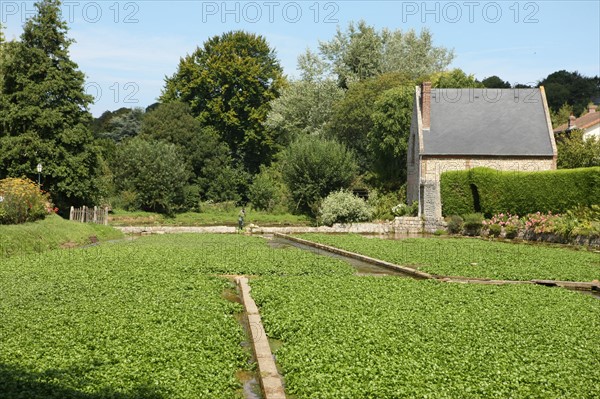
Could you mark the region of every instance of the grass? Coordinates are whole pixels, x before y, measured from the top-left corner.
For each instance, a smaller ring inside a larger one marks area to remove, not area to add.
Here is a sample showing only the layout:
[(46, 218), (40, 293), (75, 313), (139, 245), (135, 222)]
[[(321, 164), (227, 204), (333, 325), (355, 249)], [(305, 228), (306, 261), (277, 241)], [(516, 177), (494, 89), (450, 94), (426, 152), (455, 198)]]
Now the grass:
[(43, 220), (19, 225), (0, 225), (0, 258), (20, 254), (36, 253), (59, 248), (63, 246), (73, 246), (91, 243), (91, 236), (101, 241), (123, 238), (123, 233), (111, 227), (86, 223), (79, 223), (66, 220), (56, 215), (50, 215)]
[(600, 255), (591, 251), (552, 247), (528, 244), (502, 243), (477, 239), (455, 238), (414, 238), (396, 241), (369, 238), (357, 235), (302, 234), (303, 238), (402, 265), (408, 265), (431, 274), (495, 279), (522, 280), (541, 279), (575, 281), (591, 281), (600, 279)]
[[(169, 217), (156, 213), (139, 211), (133, 212), (121, 210), (114, 210), (109, 219), (109, 223), (114, 226), (152, 226), (156, 225), (177, 226), (209, 226), (216, 225), (237, 226), (239, 209), (234, 208), (232, 209), (208, 209), (207, 211), (199, 213), (195, 212), (189, 212), (177, 214), (173, 217)], [(245, 224), (247, 225), (251, 223), (261, 226), (294, 225), (308, 225), (312, 222), (305, 216), (286, 213), (280, 214), (273, 214), (261, 211), (247, 210)]]
[(295, 278), (265, 277), (252, 281), (252, 294), (259, 306), (267, 335), (281, 341), (281, 347), (275, 353), (286, 382), (286, 393), (298, 399), (411, 398), (596, 398), (600, 373), (598, 348), (600, 344), (600, 300), (564, 290), (537, 286), (497, 286), (463, 285), (387, 277), (309, 276)]

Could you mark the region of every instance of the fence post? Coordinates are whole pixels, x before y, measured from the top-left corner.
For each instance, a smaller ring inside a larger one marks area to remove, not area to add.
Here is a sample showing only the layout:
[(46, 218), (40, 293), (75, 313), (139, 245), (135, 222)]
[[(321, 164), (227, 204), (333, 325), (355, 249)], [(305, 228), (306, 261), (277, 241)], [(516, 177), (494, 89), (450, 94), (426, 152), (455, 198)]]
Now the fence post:
[(97, 224), (97, 220), (98, 210), (97, 206), (94, 206), (93, 223), (96, 224)]
[(108, 207), (105, 207), (104, 210), (104, 225), (108, 225)]
[(85, 223), (86, 221), (87, 211), (87, 207), (84, 205), (82, 208), (82, 218), (81, 222)]
[(74, 208), (72, 205), (70, 208), (70, 215), (69, 220), (71, 220), (72, 221), (74, 217)]

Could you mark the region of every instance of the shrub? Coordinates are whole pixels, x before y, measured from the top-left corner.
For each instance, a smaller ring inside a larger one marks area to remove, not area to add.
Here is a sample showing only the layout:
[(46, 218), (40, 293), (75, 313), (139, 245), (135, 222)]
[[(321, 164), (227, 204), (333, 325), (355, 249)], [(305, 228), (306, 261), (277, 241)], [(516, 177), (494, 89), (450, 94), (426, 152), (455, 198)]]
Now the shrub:
[(36, 184), (29, 179), (11, 178), (0, 180), (0, 224), (18, 224), (43, 219), (50, 212), (55, 211), (52, 207), (48, 195), (41, 192)]
[(406, 191), (404, 186), (399, 191), (383, 194), (376, 190), (373, 190), (369, 193), (368, 204), (373, 207), (374, 211), (373, 219), (377, 220), (388, 220), (393, 219), (395, 215), (392, 210), (397, 204), (405, 202), (406, 196)]
[(282, 177), (290, 191), (297, 209), (304, 213), (317, 215), (320, 201), (332, 191), (348, 188), (354, 179), (358, 168), (353, 154), (343, 145), (335, 141), (326, 140), (318, 137), (306, 136), (291, 144), (289, 148), (282, 154)]
[(476, 236), (480, 234), (483, 227), (483, 223), (484, 219), (482, 213), (470, 213), (472, 214), (467, 214), (463, 216), (464, 221), (463, 228), (464, 234), (471, 236)]
[(458, 234), (462, 232), (463, 226), (463, 222), (464, 224), (463, 218), (457, 215), (453, 215), (447, 218), (446, 219), (447, 225), (447, 229), (450, 234)]
[(371, 219), (373, 214), (373, 209), (362, 199), (347, 191), (340, 190), (329, 195), (323, 200), (319, 213), (323, 224), (331, 226), (335, 223), (347, 223), (367, 221)]
[(500, 212), (509, 212), (520, 215), (525, 215), (539, 211), (544, 213), (549, 212), (560, 213), (579, 205), (588, 206), (597, 203), (597, 199), (600, 195), (600, 167), (570, 169), (533, 172), (499, 171), (487, 168), (476, 168), (465, 171), (456, 171), (443, 173), (441, 179), (441, 190), (443, 209), (445, 215), (461, 213), (482, 212), (488, 217)]
[(285, 209), (287, 205), (289, 193), (283, 181), (278, 167), (273, 165), (268, 168), (262, 166), (259, 174), (255, 176), (252, 183), (249, 188), (249, 192), (248, 197), (254, 209), (271, 212), (276, 209)]
[(488, 226), (489, 231), (489, 235), (493, 237), (498, 237), (500, 236), (502, 231), (502, 227), (498, 224), (492, 224)]
[(400, 217), (405, 216), (413, 216), (413, 217), (418, 215), (418, 202), (414, 201), (411, 205), (403, 204), (399, 204), (393, 207), (392, 209), (392, 213), (396, 216)]
[(517, 226), (512, 225), (509, 225), (505, 226), (505, 238), (512, 239), (516, 238), (518, 236), (519, 232), (519, 230)]

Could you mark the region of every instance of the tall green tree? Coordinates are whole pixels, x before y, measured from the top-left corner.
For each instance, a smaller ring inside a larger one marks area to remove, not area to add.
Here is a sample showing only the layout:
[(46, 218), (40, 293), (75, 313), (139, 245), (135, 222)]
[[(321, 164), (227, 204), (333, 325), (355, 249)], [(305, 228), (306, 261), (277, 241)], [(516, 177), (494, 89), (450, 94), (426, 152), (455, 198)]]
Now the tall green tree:
[(434, 46), (432, 33), (425, 28), (418, 34), (413, 30), (406, 31), (385, 29), (378, 31), (363, 20), (356, 24), (352, 21), (344, 32), (338, 27), (336, 34), (332, 40), (319, 43), (319, 50), (322, 60), (327, 63), (331, 72), (336, 75), (340, 86), (346, 88), (353, 82), (364, 80), (384, 73), (401, 72), (413, 79), (444, 70), (452, 61), (454, 57), (453, 51), (441, 46)]
[(414, 94), (414, 85), (406, 85), (387, 90), (380, 95), (373, 106), (374, 111), (371, 115), (373, 125), (368, 134), (368, 148), (374, 155), (373, 167), (380, 183), (386, 190), (397, 190), (406, 180), (406, 168), (408, 140), (413, 112)]
[(600, 138), (594, 137), (583, 138), (584, 130), (574, 129), (563, 137), (557, 139), (557, 151), (558, 155), (557, 162), (557, 167), (561, 169), (569, 169), (576, 168), (600, 166)]
[(70, 205), (92, 204), (97, 198), (100, 188), (95, 178), (100, 161), (100, 153), (87, 126), (92, 118), (87, 109), (93, 98), (84, 92), (84, 75), (69, 57), (69, 47), (74, 40), (67, 38), (68, 26), (60, 17), (60, 0), (43, 0), (35, 4), (36, 14), (25, 23), (20, 40), (4, 47), (7, 53), (2, 59), (2, 70), (5, 76), (2, 80), (0, 118), (0, 177), (25, 175), (37, 180), (36, 164), (43, 163), (43, 188), (51, 193), (52, 198), (63, 212)]
[(570, 72), (564, 70), (560, 70), (549, 75), (539, 82), (538, 86), (544, 86), (547, 98), (548, 104), (552, 111), (558, 112), (561, 106), (566, 103), (573, 107), (575, 114), (579, 115), (584, 112), (588, 104), (592, 98), (600, 97), (600, 76), (588, 77), (581, 75), (578, 71)]
[(506, 89), (511, 88), (511, 84), (507, 81), (503, 81), (500, 77), (499, 77), (495, 75), (483, 79), (481, 83), (487, 88), (495, 88)]
[(373, 169), (374, 154), (369, 148), (369, 140), (367, 136), (373, 127), (373, 105), (384, 91), (404, 85), (414, 84), (412, 79), (401, 73), (388, 73), (353, 84), (346, 93), (343, 99), (335, 104), (331, 121), (326, 128), (327, 136), (334, 139), (350, 148), (356, 155), (357, 161), (360, 167), (360, 172), (364, 173)]
[(270, 109), (270, 101), (278, 97), (284, 80), (282, 69), (273, 50), (269, 46), (264, 37), (241, 31), (234, 31), (210, 38), (203, 46), (181, 60), (177, 72), (171, 77), (166, 79), (166, 84), (161, 97), (162, 102), (180, 101), (189, 104), (193, 114), (202, 124), (215, 127), (236, 158), (242, 161), (250, 172), (257, 172), (261, 164), (269, 163), (277, 149), (276, 138), (271, 135), (274, 131), (265, 129), (264, 124)]
[(337, 86), (336, 82), (330, 79), (312, 81), (302, 80), (294, 81), (284, 88), (280, 97), (274, 100), (271, 104), (272, 108), (268, 115), (265, 125), (270, 129), (274, 131), (273, 136), (278, 137), (279, 142), (285, 145), (292, 141), (298, 136), (307, 134), (320, 135), (324, 133), (326, 124), (331, 120), (334, 105), (344, 97), (344, 91)]

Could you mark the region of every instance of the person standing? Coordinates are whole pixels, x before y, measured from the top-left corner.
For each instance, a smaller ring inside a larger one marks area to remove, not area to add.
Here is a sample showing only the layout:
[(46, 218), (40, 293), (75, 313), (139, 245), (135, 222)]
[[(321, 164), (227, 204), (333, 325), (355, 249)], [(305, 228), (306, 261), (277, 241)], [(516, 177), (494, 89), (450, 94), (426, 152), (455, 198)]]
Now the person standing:
[(244, 219), (246, 214), (245, 212), (245, 208), (242, 208), (238, 216), (238, 222), (239, 230), (243, 230), (244, 226)]

